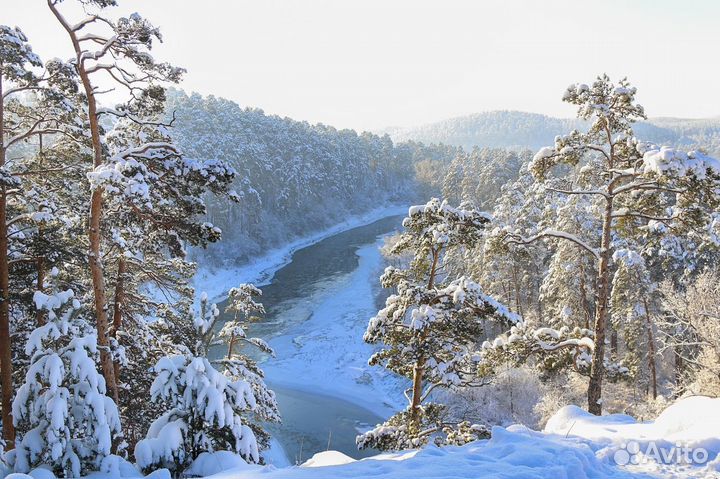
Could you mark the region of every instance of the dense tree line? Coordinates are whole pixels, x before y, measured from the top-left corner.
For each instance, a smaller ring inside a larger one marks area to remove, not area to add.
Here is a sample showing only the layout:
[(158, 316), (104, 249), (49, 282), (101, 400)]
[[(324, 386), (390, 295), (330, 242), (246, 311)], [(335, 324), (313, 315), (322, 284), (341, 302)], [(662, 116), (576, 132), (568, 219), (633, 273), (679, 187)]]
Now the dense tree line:
[[(528, 386), (527, 367), (548, 387), (544, 393), (538, 385), (533, 400), (541, 410), (544, 401), (559, 405), (559, 396), (578, 403), (584, 393), (590, 412), (631, 409), (645, 415), (662, 406), (656, 402), (687, 393), (719, 394), (713, 374), (717, 371), (714, 326), (718, 314), (713, 300), (701, 300), (702, 292), (712, 298), (712, 278), (716, 278), (719, 253), (720, 162), (697, 150), (688, 152), (643, 142), (634, 124), (645, 117), (643, 108), (634, 101), (636, 90), (623, 80), (615, 85), (604, 75), (590, 85), (581, 84), (570, 86), (562, 99), (577, 106), (582, 127), (563, 135), (558, 130), (553, 146), (541, 148), (535, 155), (492, 149), (474, 149), (470, 154), (460, 153), (447, 168), (442, 191), (452, 201), (480, 205), (491, 213), (483, 234), (472, 244), (448, 250), (442, 270), (446, 281), (470, 277), (486, 292), (523, 319), (505, 330), (490, 321), (478, 335), (479, 376), (488, 380), (503, 375), (502, 386), (510, 389), (513, 376), (520, 388)], [(460, 385), (444, 397), (450, 404), (475, 393)], [(488, 417), (487, 412), (466, 410), (455, 421)], [(504, 391), (498, 389), (493, 400), (497, 404)]]
[(352, 130), (340, 130), (320, 124), (314, 125), (266, 114), (260, 109), (243, 108), (231, 101), (211, 96), (189, 95), (176, 90), (170, 92), (166, 111), (176, 117), (172, 135), (183, 152), (193, 158), (218, 158), (233, 166), (238, 173), (235, 188), (241, 200), (240, 204), (219, 200), (210, 201), (209, 218), (223, 229), (230, 252), (218, 256), (218, 248), (205, 261), (217, 261), (218, 257), (236, 261), (261, 252), (290, 238), (336, 224), (348, 215), (364, 212), (384, 203), (406, 203), (421, 198), (421, 194), (436, 191), (437, 172), (456, 155), (457, 148), (433, 145), (427, 146), (412, 142), (395, 145), (387, 135), (381, 137), (368, 133), (359, 134)]

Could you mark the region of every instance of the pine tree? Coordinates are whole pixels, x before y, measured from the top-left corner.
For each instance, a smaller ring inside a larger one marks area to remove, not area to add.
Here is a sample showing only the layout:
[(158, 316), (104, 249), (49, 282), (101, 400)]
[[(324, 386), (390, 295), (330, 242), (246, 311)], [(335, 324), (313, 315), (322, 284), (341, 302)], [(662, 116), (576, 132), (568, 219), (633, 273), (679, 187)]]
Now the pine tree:
[(403, 225), (405, 229), (393, 249), (393, 253), (412, 252), (415, 257), (407, 269), (387, 268), (381, 278), (382, 287), (397, 289), (387, 300), (385, 308), (370, 320), (364, 339), (370, 343), (381, 343), (383, 348), (370, 358), (370, 365), (380, 365), (412, 381), (412, 386), (405, 393), (409, 403), (408, 409), (397, 414), (383, 424), (357, 438), (359, 448), (401, 449), (423, 445), (434, 435), (448, 434), (450, 425), (444, 422), (442, 405), (425, 402), (434, 389), (478, 385), (474, 352), (474, 346), (480, 339), (487, 322), (495, 319), (506, 323), (518, 320), (516, 316), (484, 293), (478, 284), (466, 277), (450, 278), (444, 272), (447, 251), (474, 245), (478, 241), (488, 220), (487, 216), (466, 205), (455, 208), (435, 198), (425, 205), (411, 207)]
[(24, 383), (19, 389), (13, 404), (14, 423), (22, 435), (13, 458), (15, 471), (26, 473), (40, 464), (49, 465), (55, 474), (62, 477), (78, 477), (82, 474), (99, 469), (104, 459), (110, 454), (113, 441), (121, 432), (119, 413), (113, 400), (106, 396), (106, 386), (103, 376), (97, 372), (95, 357), (98, 353), (97, 338), (92, 327), (83, 317), (80, 301), (75, 298), (72, 290), (56, 290), (49, 295), (36, 290), (34, 297), (36, 308), (45, 310), (47, 322), (33, 331), (26, 345), (27, 352), (32, 358)]
[[(262, 340), (245, 337), (246, 326), (241, 317), (263, 309), (251, 297), (259, 291), (251, 285), (244, 285), (232, 290), (229, 310), (237, 313), (236, 318), (218, 332), (216, 327), (220, 312), (215, 304), (210, 304), (206, 294), (201, 295), (199, 312), (181, 333), (185, 338), (185, 343), (189, 344), (184, 353), (161, 358), (153, 369), (157, 375), (151, 387), (152, 401), (161, 401), (168, 410), (152, 424), (145, 438), (134, 447), (137, 464), (146, 471), (165, 466), (178, 475), (201, 453), (228, 449), (240, 455), (248, 462), (260, 463), (260, 448), (267, 445), (267, 437), (257, 420), (276, 421), (280, 419), (274, 394), (265, 385), (262, 372), (252, 360), (233, 349), (239, 340), (269, 353), (273, 352)], [(210, 347), (223, 345), (227, 339), (231, 339), (227, 356), (214, 363), (207, 358)], [(215, 368), (215, 364), (222, 366), (222, 372)], [(255, 433), (256, 429), (261, 435), (260, 442)]]
[[(681, 235), (690, 230), (699, 237), (708, 237), (713, 212), (717, 210), (720, 199), (717, 194), (720, 169), (717, 161), (699, 152), (685, 153), (640, 142), (633, 134), (632, 123), (645, 117), (643, 108), (635, 102), (636, 89), (623, 79), (615, 86), (607, 76), (601, 76), (590, 86), (584, 84), (570, 85), (562, 100), (578, 106), (578, 117), (591, 123), (586, 132), (572, 131), (569, 135), (556, 137), (555, 146), (542, 148), (533, 159), (530, 169), (539, 182), (543, 183), (548, 195), (579, 196), (598, 203), (597, 218), (600, 227), (589, 242), (569, 232), (546, 227), (529, 236), (507, 232), (505, 237), (509, 243), (524, 245), (544, 238), (572, 242), (593, 259), (597, 275), (595, 285), (595, 312), (592, 326), (594, 345), (588, 390), (588, 410), (599, 415), (602, 409), (602, 382), (606, 372), (605, 344), (610, 321), (610, 300), (612, 295), (613, 252), (619, 244), (630, 244), (622, 238), (638, 240), (651, 231), (664, 236)], [(561, 174), (568, 167), (580, 167), (578, 182), (574, 182), (574, 177)]]
[[(14, 246), (9, 243), (12, 236), (9, 222), (16, 223), (15, 228), (20, 229), (18, 224), (23, 218), (9, 216), (9, 204), (20, 189), (22, 176), (39, 175), (48, 172), (43, 168), (28, 170), (26, 161), (18, 161), (11, 168), (6, 161), (8, 152), (22, 150), (24, 145), (38, 140), (41, 146), (43, 135), (63, 134), (63, 128), (73, 121), (74, 105), (66, 96), (74, 92), (73, 73), (70, 66), (54, 59), (44, 65), (29, 44), (27, 38), (20, 29), (0, 25), (0, 376), (3, 435), (9, 449), (13, 448), (14, 434), (10, 412), (13, 392), (12, 377), (11, 342), (9, 312), (11, 299), (10, 284), (10, 259), (7, 252)], [(28, 211), (12, 211), (20, 214)], [(43, 66), (45, 71), (37, 73)], [(19, 155), (25, 160), (27, 155)]]
[[(105, 8), (117, 5), (114, 0), (96, 0), (82, 1), (84, 5), (98, 9), (98, 13), (86, 17), (74, 24), (68, 21), (59, 10), (61, 0), (47, 0), (50, 10), (67, 33), (75, 54), (75, 67), (85, 94), (87, 112), (93, 156), (93, 169), (91, 173), (97, 179), (111, 172), (100, 124), (101, 115), (124, 117), (143, 123), (143, 119), (134, 117), (132, 108), (102, 109), (98, 107), (98, 97), (100, 90), (96, 87), (98, 75), (106, 76), (119, 87), (128, 90), (132, 102), (152, 102), (158, 91), (152, 84), (165, 81), (178, 82), (184, 70), (156, 62), (149, 53), (154, 40), (161, 40), (160, 31), (136, 13), (115, 21), (102, 14)], [(112, 355), (109, 349), (110, 342), (106, 292), (106, 276), (102, 262), (103, 183), (95, 181), (91, 188), (88, 262), (92, 279), (98, 342), (101, 347), (101, 358), (102, 370), (112, 396), (117, 401), (119, 397)], [(149, 143), (132, 149), (134, 154), (147, 154), (155, 150), (155, 144)]]

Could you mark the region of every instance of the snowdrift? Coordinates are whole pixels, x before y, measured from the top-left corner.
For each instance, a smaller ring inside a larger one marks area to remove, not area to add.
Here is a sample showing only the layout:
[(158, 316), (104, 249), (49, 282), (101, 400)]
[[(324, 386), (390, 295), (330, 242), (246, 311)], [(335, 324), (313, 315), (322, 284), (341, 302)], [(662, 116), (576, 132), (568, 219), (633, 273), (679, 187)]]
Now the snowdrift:
[(493, 429), (492, 439), (463, 446), (441, 448), (430, 446), (422, 450), (393, 454), (383, 454), (370, 458), (355, 461), (342, 454), (332, 451), (320, 453), (300, 467), (275, 469), (271, 466), (250, 468), (231, 469), (212, 477), (216, 479), (252, 479), (256, 478), (279, 479), (307, 478), (318, 479), (356, 478), (431, 479), (435, 478), (452, 479), (466, 479), (476, 477), (495, 479), (519, 478), (528, 479), (603, 479), (639, 477), (617, 469), (597, 459), (591, 448), (581, 444), (570, 443), (519, 427), (515, 431), (498, 427)]
[(584, 444), (593, 449), (597, 457), (605, 461), (649, 471), (660, 471), (667, 465), (682, 466), (701, 475), (688, 477), (720, 477), (713, 474), (720, 471), (720, 398), (695, 396), (682, 399), (670, 406), (653, 421), (639, 422), (627, 415), (615, 414), (600, 417), (594, 416), (575, 406), (567, 406), (559, 410), (548, 422), (544, 431), (548, 435), (561, 436)]
[[(521, 478), (526, 479), (607, 479), (664, 477), (687, 478), (720, 478), (720, 398), (690, 397), (681, 400), (666, 409), (655, 421), (638, 422), (628, 415), (617, 414), (596, 417), (575, 406), (568, 406), (561, 409), (550, 419), (544, 431), (534, 431), (520, 425), (493, 428), (491, 439), (461, 446), (440, 448), (432, 446), (419, 450), (383, 454), (358, 461), (334, 450), (318, 453), (300, 467), (282, 467), (249, 465), (238, 456), (228, 452), (203, 453), (186, 473), (190, 477), (211, 477), (215, 479), (337, 479), (385, 478), (402, 479), (464, 479), (478, 477), (493, 479)], [(652, 443), (662, 449), (680, 446), (707, 451), (706, 460), (701, 464), (687, 464), (674, 458), (656, 461), (645, 452)], [(105, 464), (105, 472), (91, 474), (92, 479), (140, 478), (141, 474), (130, 464), (119, 458)], [(28, 475), (18, 474), (7, 476), (13, 479), (53, 479), (49, 471), (37, 469)], [(151, 475), (154, 479), (170, 479), (167, 470), (159, 470)], [(629, 459), (623, 463), (617, 459)]]

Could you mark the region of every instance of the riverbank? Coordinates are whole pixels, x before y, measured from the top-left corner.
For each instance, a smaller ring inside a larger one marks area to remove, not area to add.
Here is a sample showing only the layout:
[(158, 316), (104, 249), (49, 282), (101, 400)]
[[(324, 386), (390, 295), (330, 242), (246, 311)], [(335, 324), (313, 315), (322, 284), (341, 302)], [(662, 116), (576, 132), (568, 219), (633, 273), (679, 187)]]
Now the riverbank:
[(312, 313), (304, 320), (268, 342), (279, 354), (262, 363), (269, 381), (282, 387), (331, 396), (350, 402), (381, 417), (386, 417), (404, 405), (398, 379), (381, 368), (368, 366), (367, 361), (376, 348), (362, 340), (369, 319), (376, 313), (375, 299), (377, 292), (378, 277), (383, 268), (383, 260), (378, 248), (382, 244), (380, 240), (357, 249), (358, 265), (353, 272), (335, 283), (332, 288), (322, 289), (307, 300), (312, 306)]
[[(379, 287), (377, 279), (385, 264), (378, 247), (382, 244), (381, 234), (377, 239), (356, 249), (357, 266), (348, 273), (338, 276), (316, 288), (311, 295), (283, 309), (274, 319), (288, 327), (268, 340), (277, 357), (265, 359), (262, 363), (268, 382), (277, 392), (284, 424), (270, 429), (278, 441), (269, 453), (268, 462), (277, 465), (283, 464), (285, 459), (291, 463), (300, 463), (315, 453), (326, 450), (329, 442), (336, 449), (351, 457), (358, 458), (373, 455), (372, 451), (357, 451), (355, 444), (355, 435), (372, 427), (403, 407), (402, 392), (402, 379), (380, 368), (368, 366), (367, 361), (376, 348), (364, 342), (362, 338), (370, 317), (376, 313), (376, 299)], [(313, 247), (322, 247), (324, 242)]]
[(226, 289), (242, 282), (254, 281), (261, 286), (266, 312), (264, 320), (252, 324), (248, 333), (266, 340), (276, 352), (276, 358), (258, 357), (269, 385), (276, 391), (283, 418), (282, 426), (268, 426), (274, 438), (271, 449), (264, 454), (267, 462), (279, 467), (300, 462), (315, 453), (326, 450), (330, 441), (332, 447), (356, 458), (372, 455), (372, 451), (357, 451), (354, 436), (378, 423), (402, 406), (401, 381), (380, 368), (370, 368), (366, 362), (376, 348), (363, 342), (363, 334), (369, 320), (376, 312), (380, 291), (378, 279), (385, 265), (379, 249), (383, 237), (399, 228), (406, 207), (386, 207), (358, 217), (272, 252), (249, 265), (220, 271), (204, 272), (212, 287), (209, 294), (221, 300)]
[(363, 214), (349, 217), (343, 222), (339, 223), (334, 226), (304, 237), (294, 240), (283, 246), (272, 250), (251, 262), (228, 268), (207, 268), (202, 265), (198, 265), (198, 269), (193, 280), (193, 285), (198, 292), (205, 291), (213, 301), (219, 301), (223, 299), (229, 289), (241, 283), (253, 283), (257, 286), (265, 285), (272, 280), (274, 274), (291, 260), (293, 253), (302, 248), (309, 246), (333, 235), (374, 222), (383, 218), (407, 213), (408, 205), (388, 205)]

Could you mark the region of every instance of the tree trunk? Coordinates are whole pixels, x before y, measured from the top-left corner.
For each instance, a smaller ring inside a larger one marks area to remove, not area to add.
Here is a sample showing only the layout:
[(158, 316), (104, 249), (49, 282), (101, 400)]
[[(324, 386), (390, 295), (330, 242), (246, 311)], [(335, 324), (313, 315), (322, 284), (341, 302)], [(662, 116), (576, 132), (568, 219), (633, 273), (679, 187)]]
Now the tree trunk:
[(655, 345), (652, 320), (648, 308), (647, 298), (643, 297), (648, 338), (648, 353), (649, 357), (648, 359), (651, 376), (651, 382), (653, 399), (657, 399), (657, 379), (656, 356), (656, 349)]
[(579, 261), (580, 277), (580, 286), (581, 302), (583, 310), (584, 326), (585, 329), (590, 329), (590, 309), (587, 298), (587, 290), (586, 286), (585, 277), (584, 262), (581, 256)]
[(674, 398), (680, 397), (684, 391), (683, 371), (683, 361), (680, 352), (674, 350), (674, 359), (675, 381), (675, 391), (673, 395)]
[(618, 345), (619, 341), (617, 329), (613, 328), (611, 331), (610, 347), (611, 351), (611, 355), (613, 358), (617, 358), (618, 354)]
[[(44, 258), (43, 256), (36, 258), (37, 280), (36, 287), (37, 291), (44, 292), (45, 271)], [(45, 325), (45, 311), (39, 308), (36, 312), (36, 325), (39, 327)], [(41, 228), (39, 228), (39, 234), (41, 234)]]
[(521, 316), (523, 316), (523, 311), (521, 303), (520, 294), (520, 286), (518, 278), (517, 265), (513, 260), (512, 268), (512, 272), (514, 287), (514, 292), (516, 307), (516, 312)]
[[(9, 272), (6, 188), (3, 184), (0, 188), (0, 386), (2, 390), (2, 396), (1, 401), (2, 413), (3, 438), (6, 443), (5, 449), (10, 450), (14, 448), (15, 432), (11, 413), (12, 409), (13, 390), (12, 377), (12, 360), (9, 315)], [(6, 152), (4, 141), (4, 111), (2, 81), (0, 78), (0, 167), (4, 167)]]
[[(118, 262), (118, 266), (114, 297), (113, 314), (113, 318), (111, 332), (112, 337), (117, 339), (118, 332), (122, 329), (122, 309), (124, 301), (124, 291), (125, 287), (124, 283), (124, 279), (126, 271), (126, 262), (125, 258), (121, 256)], [(119, 384), (120, 378), (120, 365), (119, 361), (114, 361), (113, 366), (115, 379)]]
[[(111, 397), (118, 403), (118, 387), (114, 372), (114, 367), (109, 345), (108, 329), (108, 317), (106, 309), (106, 300), (105, 283), (100, 251), (101, 247), (101, 224), (103, 200), (103, 191), (100, 187), (92, 191), (91, 198), (89, 228), (88, 234), (90, 243), (89, 254), (89, 263), (93, 286), (95, 315), (101, 366), (104, 378)], [(57, 9), (52, 0), (48, 0), (48, 6), (57, 19), (69, 35), (76, 54), (76, 68), (80, 77), (87, 98), (88, 108), (88, 115), (93, 151), (93, 167), (97, 168), (103, 164), (103, 155), (95, 94), (95, 90), (92, 85), (88, 74), (84, 66), (83, 51), (76, 33)]]
[[(420, 406), (422, 399), (422, 386), (425, 363), (425, 358), (421, 356), (415, 363), (413, 367), (413, 388), (411, 406), (410, 410), (412, 423), (413, 422), (417, 421), (419, 417)], [(432, 261), (427, 287), (428, 291), (434, 287), (438, 263), (440, 255), (440, 249), (432, 251)]]
[(235, 341), (235, 336), (236, 335), (232, 334), (228, 343), (228, 347), (227, 358), (228, 360), (232, 359), (233, 350)]
[(418, 362), (413, 366), (413, 386), (411, 408), (411, 421), (416, 422), (419, 418), (419, 414), (422, 395), (422, 385), (424, 369), (424, 365)]
[(588, 387), (588, 412), (599, 416), (602, 412), (602, 384), (604, 372), (604, 357), (606, 333), (609, 311), (610, 281), (610, 250), (613, 204), (613, 199), (610, 195), (606, 200), (606, 205), (604, 213), (600, 255), (598, 267), (596, 311), (594, 329), (594, 336), (595, 346), (591, 364), (590, 379)]

